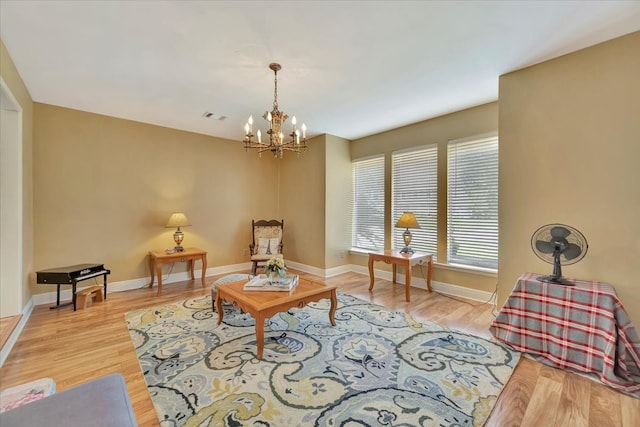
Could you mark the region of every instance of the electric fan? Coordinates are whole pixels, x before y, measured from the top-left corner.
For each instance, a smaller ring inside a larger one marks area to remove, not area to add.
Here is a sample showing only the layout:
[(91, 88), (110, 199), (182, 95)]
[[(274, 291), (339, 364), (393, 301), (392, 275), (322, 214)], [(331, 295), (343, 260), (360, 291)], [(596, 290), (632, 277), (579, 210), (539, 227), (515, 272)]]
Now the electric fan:
[(539, 228), (532, 236), (531, 243), (533, 251), (539, 258), (548, 263), (553, 264), (553, 272), (551, 275), (538, 277), (537, 279), (543, 282), (573, 286), (573, 284), (562, 277), (561, 265), (570, 265), (578, 262), (585, 256), (588, 249), (588, 244), (584, 235), (577, 230), (569, 226), (561, 224), (549, 224)]

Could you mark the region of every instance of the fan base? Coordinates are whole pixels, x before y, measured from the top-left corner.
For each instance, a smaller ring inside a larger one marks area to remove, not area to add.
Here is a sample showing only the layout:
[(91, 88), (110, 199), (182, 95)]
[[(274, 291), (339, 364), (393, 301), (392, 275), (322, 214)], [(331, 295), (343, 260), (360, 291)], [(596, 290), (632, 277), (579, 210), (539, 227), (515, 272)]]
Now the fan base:
[(541, 276), (536, 278), (538, 279), (536, 280), (547, 283), (563, 285), (568, 286), (575, 286), (575, 283), (573, 283), (567, 280), (562, 277), (548, 276)]

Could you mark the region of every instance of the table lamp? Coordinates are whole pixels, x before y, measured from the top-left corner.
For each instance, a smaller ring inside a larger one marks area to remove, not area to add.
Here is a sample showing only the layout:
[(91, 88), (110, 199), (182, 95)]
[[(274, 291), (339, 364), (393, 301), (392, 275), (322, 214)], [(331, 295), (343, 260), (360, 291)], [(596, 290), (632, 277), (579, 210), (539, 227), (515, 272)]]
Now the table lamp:
[(398, 220), (395, 227), (400, 228), (406, 228), (406, 229), (402, 236), (404, 241), (405, 247), (399, 252), (408, 254), (415, 253), (413, 249), (409, 247), (412, 239), (412, 236), (408, 228), (419, 228), (419, 225), (415, 216), (412, 212), (404, 212)]
[(184, 235), (180, 228), (181, 227), (191, 226), (190, 222), (184, 213), (179, 212), (177, 213), (173, 213), (169, 219), (165, 227), (168, 228), (172, 228), (177, 227), (177, 229), (173, 236), (176, 244), (175, 248), (174, 248), (176, 252), (181, 252), (185, 250), (181, 245)]

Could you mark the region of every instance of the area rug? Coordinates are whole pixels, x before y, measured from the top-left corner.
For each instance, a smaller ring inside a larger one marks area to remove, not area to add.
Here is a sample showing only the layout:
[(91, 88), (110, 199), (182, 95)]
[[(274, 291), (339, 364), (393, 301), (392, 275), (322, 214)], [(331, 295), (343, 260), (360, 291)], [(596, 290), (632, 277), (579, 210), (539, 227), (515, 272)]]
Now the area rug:
[(253, 318), (230, 306), (225, 308), (223, 324), (217, 325), (217, 314), (212, 311), (210, 296), (191, 299), (178, 303), (129, 312), (125, 316), (142, 370), (161, 425), (166, 426), (458, 426), (483, 425), (519, 359), (519, 354), (500, 343), (453, 331), (434, 323), (419, 323), (404, 313), (390, 310), (338, 292), (338, 308), (335, 315), (336, 327), (331, 326), (328, 319), (329, 300), (325, 300), (279, 314), (266, 321), (264, 358), (257, 361), (254, 322)]

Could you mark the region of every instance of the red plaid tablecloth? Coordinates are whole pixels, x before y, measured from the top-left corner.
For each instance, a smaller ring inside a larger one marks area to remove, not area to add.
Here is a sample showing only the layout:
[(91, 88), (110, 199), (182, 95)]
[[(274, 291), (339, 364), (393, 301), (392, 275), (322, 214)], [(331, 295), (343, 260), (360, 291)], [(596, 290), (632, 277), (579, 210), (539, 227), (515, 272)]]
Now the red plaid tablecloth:
[(576, 286), (567, 286), (544, 283), (535, 279), (542, 274), (525, 273), (518, 280), (510, 296), (489, 329), (495, 337), (519, 351), (541, 356), (543, 362), (557, 367), (596, 375), (604, 384), (640, 399), (640, 341), (636, 331), (611, 285), (599, 282), (572, 280)]

